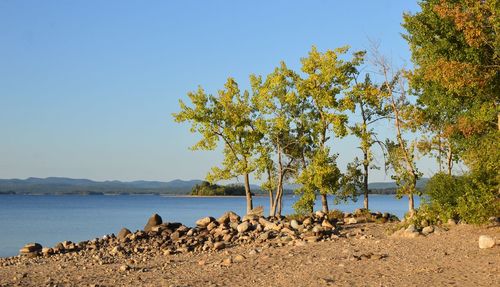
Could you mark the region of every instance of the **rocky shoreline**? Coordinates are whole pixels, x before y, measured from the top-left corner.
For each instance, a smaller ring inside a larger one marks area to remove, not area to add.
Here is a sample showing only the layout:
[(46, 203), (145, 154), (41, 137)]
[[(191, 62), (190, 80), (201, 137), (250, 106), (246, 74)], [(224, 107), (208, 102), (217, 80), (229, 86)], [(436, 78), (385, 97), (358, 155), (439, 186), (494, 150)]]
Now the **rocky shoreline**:
[(165, 255), (192, 252), (208, 252), (217, 251), (232, 246), (253, 243), (264, 243), (268, 242), (279, 247), (286, 245), (299, 245), (305, 242), (330, 241), (337, 239), (341, 236), (340, 231), (344, 225), (355, 224), (359, 222), (376, 222), (383, 223), (400, 221), (397, 217), (388, 213), (370, 213), (362, 209), (358, 209), (353, 213), (339, 213), (338, 211), (328, 214), (318, 211), (310, 215), (299, 218), (284, 217), (278, 218), (262, 216), (262, 208), (257, 208), (251, 213), (242, 217), (231, 211), (225, 213), (217, 219), (213, 217), (205, 217), (198, 220), (195, 227), (188, 227), (180, 223), (164, 222), (158, 214), (153, 214), (147, 222), (143, 230), (132, 232), (126, 228), (121, 229), (117, 235), (111, 234), (103, 237), (77, 243), (66, 241), (58, 243), (53, 247), (43, 247), (38, 243), (27, 243), (20, 251), (20, 255), (9, 258), (1, 259), (0, 266), (7, 266), (19, 260), (34, 258), (41, 256), (46, 257), (61, 255), (69, 253), (84, 253), (104, 257), (108, 255), (115, 256), (125, 256), (135, 253), (144, 253), (159, 252)]
[(44, 247), (36, 243), (27, 244), (20, 250), (21, 255), (0, 259), (0, 286), (190, 286), (396, 286), (445, 285), (455, 282), (462, 286), (489, 286), (500, 278), (496, 262), (500, 255), (499, 248), (494, 248), (499, 226), (477, 227), (451, 223), (442, 227), (432, 225), (418, 230), (413, 226), (402, 228), (397, 218), (391, 214), (371, 213), (360, 209), (353, 213), (332, 212), (328, 214), (317, 212), (308, 216), (273, 218), (265, 217), (259, 212), (241, 217), (233, 212), (227, 212), (218, 218), (203, 217), (192, 228), (179, 223), (166, 222), (157, 214), (151, 215), (143, 230), (132, 232), (124, 227), (117, 235), (111, 234), (101, 238), (75, 243), (67, 241), (59, 243), (52, 247)]

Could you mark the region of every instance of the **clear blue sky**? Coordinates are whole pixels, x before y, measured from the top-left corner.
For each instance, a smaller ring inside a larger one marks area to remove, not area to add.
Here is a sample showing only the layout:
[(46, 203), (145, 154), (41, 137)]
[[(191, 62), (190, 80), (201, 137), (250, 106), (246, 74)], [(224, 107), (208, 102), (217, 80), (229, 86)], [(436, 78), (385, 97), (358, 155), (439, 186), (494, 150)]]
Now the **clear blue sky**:
[[(384, 52), (397, 64), (409, 63), (409, 52), (406, 43), (400, 36), (403, 11), (417, 11), (418, 5), (413, 1), (114, 1), (28, 1), (0, 0), (0, 178), (16, 178), (58, 176), (107, 180), (162, 180), (203, 178), (210, 167), (221, 160), (220, 153), (194, 152), (187, 149), (198, 137), (189, 133), (188, 126), (174, 123), (170, 113), (178, 111), (178, 100), (201, 84), (208, 92), (216, 92), (230, 75), (244, 88), (248, 86), (248, 74), (266, 74), (283, 59), (293, 68), (299, 68), (299, 60), (314, 45), (323, 50), (348, 44), (355, 49), (368, 49), (370, 38), (380, 41)], [(345, 139), (334, 147), (341, 154), (340, 165), (344, 165), (357, 153), (354, 139)], [(380, 172), (373, 177), (372, 181), (391, 180)], [(424, 163), (422, 170), (426, 173), (435, 169)]]

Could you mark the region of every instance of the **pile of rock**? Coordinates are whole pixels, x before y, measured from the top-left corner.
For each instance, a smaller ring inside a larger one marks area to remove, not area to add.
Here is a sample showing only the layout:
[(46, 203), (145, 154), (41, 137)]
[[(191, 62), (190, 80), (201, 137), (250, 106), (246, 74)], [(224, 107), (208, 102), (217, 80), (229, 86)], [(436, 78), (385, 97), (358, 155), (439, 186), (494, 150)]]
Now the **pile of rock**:
[(101, 263), (107, 256), (126, 256), (136, 253), (141, 253), (145, 254), (159, 252), (165, 255), (189, 252), (214, 252), (233, 245), (250, 244), (265, 244), (269, 246), (300, 245), (310, 242), (334, 240), (340, 236), (340, 226), (344, 224), (353, 224), (362, 220), (366, 220), (367, 215), (376, 219), (383, 218), (387, 221), (396, 219), (393, 215), (378, 213), (370, 214), (365, 212), (362, 219), (359, 211), (352, 214), (342, 214), (343, 219), (331, 218), (326, 213), (319, 211), (308, 216), (298, 219), (266, 217), (262, 216), (262, 211), (252, 213), (241, 217), (230, 210), (217, 219), (212, 217), (205, 217), (196, 221), (196, 226), (191, 228), (179, 223), (164, 222), (158, 214), (153, 214), (149, 219), (143, 230), (132, 232), (124, 227), (117, 236), (113, 234), (97, 239), (75, 243), (67, 241), (56, 244), (53, 248), (44, 248), (39, 244), (28, 244), (21, 251), (21, 255), (33, 257), (41, 255), (47, 256), (75, 252), (82, 252), (97, 256)]

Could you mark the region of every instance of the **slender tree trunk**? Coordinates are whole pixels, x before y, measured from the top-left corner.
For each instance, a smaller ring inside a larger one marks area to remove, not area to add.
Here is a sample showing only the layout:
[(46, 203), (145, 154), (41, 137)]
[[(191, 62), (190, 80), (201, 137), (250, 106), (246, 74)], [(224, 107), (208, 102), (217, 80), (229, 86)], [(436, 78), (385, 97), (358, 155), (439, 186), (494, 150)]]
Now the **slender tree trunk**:
[(364, 207), (367, 211), (369, 209), (369, 205), (368, 194), (369, 190), (368, 189), (368, 181), (369, 171), (368, 158), (368, 154), (365, 150), (364, 155), (364, 160), (363, 164), (364, 168), (363, 187), (364, 199)]
[(280, 217), (281, 217), (282, 213), (282, 205), (283, 189), (283, 184), (281, 184), (280, 192), (278, 201), (277, 206), (278, 204), (277, 209), (277, 216)]
[(270, 184), (269, 187), (268, 193), (269, 195), (269, 216), (273, 216), (272, 215), (271, 211), (272, 213), (273, 199), (273, 192), (272, 185), (271, 183), (273, 179), (272, 178), (272, 174), (270, 169), (268, 168), (266, 168), (267, 172), (268, 183)]
[(413, 217), (414, 213), (415, 215), (414, 198), (414, 193), (416, 190), (416, 176), (417, 175), (413, 174), (413, 178), (412, 182), (408, 196), (409, 200), (409, 211), (410, 217)]
[(452, 173), (453, 161), (451, 145), (449, 144), (448, 143), (447, 160), (447, 167), (448, 175), (452, 176), (451, 175)]
[(246, 173), (244, 175), (244, 182), (246, 197), (247, 215), (253, 208), (252, 195), (251, 193), (249, 179), (249, 175), (250, 174)]
[(322, 209), (323, 212), (328, 213), (329, 211), (328, 203), (327, 198), (327, 194), (325, 193), (321, 193)]
[(281, 173), (278, 177), (278, 183), (277, 185), (275, 197), (271, 208), (270, 216), (282, 215), (281, 214), (281, 195), (283, 188), (282, 180), (283, 180)]

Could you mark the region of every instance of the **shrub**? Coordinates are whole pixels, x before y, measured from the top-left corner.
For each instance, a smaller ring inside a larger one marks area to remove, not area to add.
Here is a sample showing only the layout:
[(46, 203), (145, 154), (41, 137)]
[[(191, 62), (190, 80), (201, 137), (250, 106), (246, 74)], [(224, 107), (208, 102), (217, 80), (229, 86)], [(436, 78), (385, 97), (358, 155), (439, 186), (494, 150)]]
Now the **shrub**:
[(445, 222), (449, 219), (458, 219), (471, 224), (480, 224), (486, 222), (490, 216), (499, 216), (500, 205), (498, 197), (495, 193), (496, 188), (494, 183), (486, 184), (484, 179), (477, 174), (471, 174), (458, 177), (440, 173), (438, 173), (430, 179), (425, 188), (425, 192), (427, 196), (415, 216), (411, 223), (418, 225), (422, 220), (426, 220), (431, 224), (435, 224), (440, 222)]

